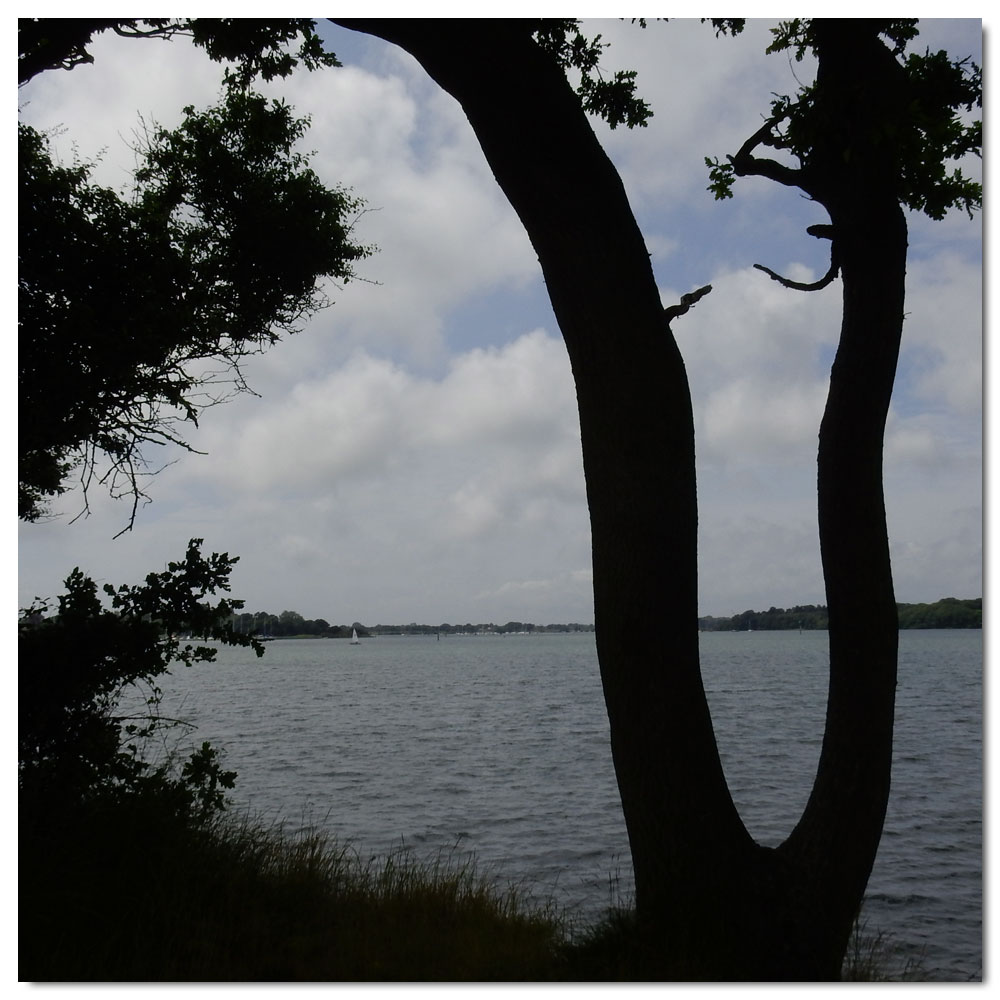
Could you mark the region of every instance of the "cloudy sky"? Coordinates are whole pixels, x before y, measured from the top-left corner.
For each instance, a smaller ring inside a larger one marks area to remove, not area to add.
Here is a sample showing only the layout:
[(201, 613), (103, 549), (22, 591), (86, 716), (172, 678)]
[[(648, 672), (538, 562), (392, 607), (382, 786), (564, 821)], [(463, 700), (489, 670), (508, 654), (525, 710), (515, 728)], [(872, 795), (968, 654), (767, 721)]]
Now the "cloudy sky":
[[(593, 621), (588, 524), (574, 391), (568, 361), (528, 239), (495, 183), (460, 108), (400, 49), (338, 28), (322, 29), (344, 67), (296, 77), (273, 88), (313, 121), (305, 144), (322, 179), (350, 186), (373, 209), (358, 222), (358, 238), (380, 249), (360, 270), (366, 281), (330, 291), (335, 302), (302, 332), (246, 366), (257, 393), (209, 411), (188, 441), (207, 455), (149, 454), (154, 466), (177, 459), (147, 486), (154, 502), (140, 510), (134, 530), (114, 540), (130, 509), (93, 490), (90, 517), (69, 523), (83, 503), (77, 491), (60, 500), (54, 521), (20, 527), (19, 603), (53, 594), (77, 564), (100, 580), (132, 583), (183, 553), (188, 538), (204, 537), (206, 549), (241, 555), (233, 589), (251, 611), (289, 609), (335, 622)], [(698, 439), (701, 613), (712, 614), (825, 601), (815, 523), (815, 448), (840, 315), (840, 285), (812, 295), (785, 290), (751, 267), (757, 261), (803, 281), (825, 272), (824, 245), (803, 232), (823, 214), (796, 192), (756, 178), (737, 182), (736, 199), (716, 204), (708, 193), (704, 157), (734, 152), (759, 125), (773, 92), (790, 93), (811, 67), (764, 54), (771, 22), (754, 20), (739, 39), (718, 39), (695, 19), (638, 27), (610, 19), (585, 25), (610, 43), (602, 68), (633, 68), (655, 115), (645, 130), (596, 129), (620, 172), (650, 249), (664, 304), (707, 282), (715, 291), (674, 325), (691, 381)], [(904, 345), (886, 443), (886, 491), (897, 598), (909, 602), (981, 595), (981, 574), (981, 222), (954, 213), (941, 223), (912, 217)], [(56, 145), (65, 160), (104, 152), (97, 177), (124, 189), (133, 160), (127, 145), (140, 115), (173, 126), (185, 104), (208, 105), (218, 97), (221, 69), (185, 42), (129, 41), (109, 37), (94, 44), (95, 65), (45, 74), (18, 92), (21, 119), (41, 128), (64, 127)], [(923, 21), (919, 43), (982, 62), (980, 21)]]

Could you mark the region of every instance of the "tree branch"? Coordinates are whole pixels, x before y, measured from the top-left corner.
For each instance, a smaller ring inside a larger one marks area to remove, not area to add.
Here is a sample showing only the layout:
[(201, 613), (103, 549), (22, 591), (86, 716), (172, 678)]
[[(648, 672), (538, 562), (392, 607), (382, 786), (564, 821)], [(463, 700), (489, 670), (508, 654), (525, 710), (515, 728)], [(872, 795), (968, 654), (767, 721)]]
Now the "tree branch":
[[(839, 261), (834, 242), (831, 247), (831, 261), (829, 269), (822, 279), (811, 283), (801, 283), (787, 279), (761, 264), (755, 264), (754, 267), (762, 271), (785, 287), (796, 290), (809, 291), (819, 290), (829, 285), (837, 276), (839, 272)], [(807, 228), (806, 232), (813, 237), (834, 240), (834, 227), (830, 225), (817, 224)]]
[(810, 283), (801, 283), (785, 278), (762, 264), (755, 264), (754, 267), (762, 271), (785, 287), (796, 290), (809, 291), (820, 290), (832, 282), (839, 272), (839, 265), (833, 263), (823, 279)]
[(682, 295), (679, 304), (664, 308), (664, 315), (669, 325), (673, 319), (686, 313), (703, 297), (713, 290), (711, 285), (706, 285), (693, 292)]
[(785, 185), (802, 187), (802, 171), (779, 163), (775, 160), (758, 158), (751, 155), (753, 150), (759, 145), (776, 147), (780, 144), (772, 131), (781, 119), (779, 116), (766, 120), (763, 126), (747, 139), (735, 156), (727, 156), (737, 176), (761, 176)]
[(40, 73), (50, 69), (59, 68), (70, 70), (78, 65), (92, 63), (93, 59), (86, 49), (95, 34), (120, 25), (122, 21), (99, 19), (23, 18), (18, 20), (18, 82), (20, 86)]

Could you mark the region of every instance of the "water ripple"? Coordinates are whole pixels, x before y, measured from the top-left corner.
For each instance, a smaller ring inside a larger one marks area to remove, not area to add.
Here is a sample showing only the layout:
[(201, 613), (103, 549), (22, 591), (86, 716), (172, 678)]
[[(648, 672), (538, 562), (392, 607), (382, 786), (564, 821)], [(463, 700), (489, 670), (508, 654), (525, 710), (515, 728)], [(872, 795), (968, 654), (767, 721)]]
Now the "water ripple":
[[(271, 642), (263, 662), (226, 648), (211, 668), (180, 671), (165, 683), (166, 712), (198, 723), (197, 740), (209, 739), (227, 749), (227, 765), (238, 771), (238, 801), (268, 816), (316, 822), (364, 852), (387, 852), (406, 844), (431, 853), (461, 850), (517, 879), (526, 877), (589, 917), (632, 890), (628, 846), (609, 749), (607, 725), (592, 635), (521, 636), (498, 641), (473, 638), (379, 638), (355, 648), (334, 639)], [(870, 925), (888, 931), (909, 954), (920, 954), (933, 978), (958, 981), (978, 974), (982, 963), (982, 657), (980, 632), (903, 632), (901, 637), (893, 786), (880, 852), (870, 880), (866, 911)], [(750, 831), (761, 843), (776, 845), (790, 832), (806, 803), (819, 755), (826, 696), (826, 633), (707, 633), (702, 636), (703, 671), (722, 757), (733, 796)]]

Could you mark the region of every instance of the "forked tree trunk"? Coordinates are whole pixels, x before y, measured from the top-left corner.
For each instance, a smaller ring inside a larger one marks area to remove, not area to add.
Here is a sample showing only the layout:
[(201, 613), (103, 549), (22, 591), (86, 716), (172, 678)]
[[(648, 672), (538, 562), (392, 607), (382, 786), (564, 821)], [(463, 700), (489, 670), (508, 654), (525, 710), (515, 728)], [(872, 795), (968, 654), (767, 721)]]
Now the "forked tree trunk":
[[(780, 850), (762, 849), (749, 836), (734, 806), (722, 770), (699, 668), (697, 616), (697, 522), (693, 417), (685, 368), (663, 313), (650, 261), (619, 178), (596, 138), (561, 70), (537, 48), (522, 24), (508, 21), (337, 21), (402, 46), (463, 106), (498, 182), (520, 217), (538, 255), (553, 307), (568, 349), (577, 390), (592, 538), (597, 643), (615, 764), (633, 860), (644, 976), (681, 979), (836, 979), (850, 925), (866, 881), (882, 821), (876, 818), (883, 780), (870, 795), (867, 775), (870, 754), (884, 758), (884, 697), (856, 705), (869, 694), (864, 664), (833, 684), (831, 731), (811, 808), (792, 840)], [(830, 445), (820, 484), (854, 472), (853, 439), (841, 435), (835, 410), (824, 431)], [(868, 526), (868, 493), (877, 477), (866, 452), (858, 522)], [(853, 712), (861, 712), (878, 748), (851, 737)], [(833, 571), (849, 585), (857, 559)], [(854, 817), (859, 797), (873, 806)], [(831, 538), (845, 529), (834, 515)]]

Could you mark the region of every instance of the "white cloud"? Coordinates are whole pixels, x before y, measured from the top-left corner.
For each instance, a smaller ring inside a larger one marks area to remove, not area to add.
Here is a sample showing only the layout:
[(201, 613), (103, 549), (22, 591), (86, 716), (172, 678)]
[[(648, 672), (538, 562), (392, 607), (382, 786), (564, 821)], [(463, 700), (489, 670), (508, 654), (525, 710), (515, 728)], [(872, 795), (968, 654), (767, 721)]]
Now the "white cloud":
[(727, 514), (710, 520), (703, 518), (699, 539), (700, 576), (708, 577), (701, 582), (700, 613), (727, 617), (748, 610), (765, 610), (769, 606), (787, 607), (803, 604), (825, 604), (817, 533), (814, 523), (804, 520), (783, 518), (780, 511), (774, 509), (769, 516)]
[(977, 420), (982, 408), (983, 349), (982, 330), (982, 270), (977, 261), (971, 261), (950, 250), (910, 263), (907, 278), (906, 319), (902, 352), (902, 362), (909, 365), (911, 357), (916, 369), (908, 390), (926, 406), (943, 407), (972, 420)]
[[(758, 271), (748, 268), (738, 272), (724, 271), (712, 277), (713, 292), (673, 324), (688, 371), (694, 397), (698, 452), (701, 461), (757, 465), (764, 463), (788, 464), (812, 461), (828, 380), (828, 356), (838, 334), (830, 312), (830, 299), (838, 294), (835, 289), (819, 293), (800, 293), (783, 288)], [(789, 265), (787, 272), (798, 279), (813, 277), (801, 265)], [(679, 293), (665, 290), (661, 296), (664, 302), (678, 301)]]
[[(910, 513), (901, 507), (898, 518), (890, 510), (889, 518), (891, 533), (890, 545), (897, 600), (910, 603), (932, 602), (942, 597), (972, 598), (982, 596), (982, 509), (978, 506), (959, 506), (943, 503), (935, 520), (921, 523), (916, 530), (907, 531), (903, 527)], [(942, 567), (948, 567), (947, 584), (942, 592)]]
[[(591, 621), (590, 547), (574, 390), (566, 354), (539, 299), (538, 263), (520, 224), (500, 193), (461, 111), (404, 53), (374, 44), (364, 65), (298, 76), (280, 89), (314, 124), (305, 144), (325, 181), (350, 185), (376, 209), (358, 222), (358, 238), (381, 248), (360, 270), (382, 284), (350, 283), (305, 331), (248, 365), (249, 382), (262, 393), (210, 411), (191, 442), (209, 456), (185, 456), (150, 485), (156, 503), (142, 511), (135, 531), (112, 543), (128, 512), (95, 494), (90, 521), (26, 526), (21, 531), (21, 600), (52, 591), (75, 563), (112, 582), (134, 580), (181, 552), (188, 537), (206, 537), (206, 547), (241, 554), (234, 590), (255, 608), (291, 609), (332, 620)], [(815, 526), (815, 442), (840, 321), (840, 287), (809, 295), (783, 289), (750, 266), (758, 261), (799, 279), (820, 277), (828, 247), (804, 235), (804, 220), (815, 208), (779, 186), (746, 181), (733, 201), (716, 205), (707, 194), (703, 156), (733, 152), (765, 113), (771, 92), (794, 87), (787, 59), (763, 56), (767, 27), (755, 24), (743, 39), (716, 39), (708, 26), (677, 22), (640, 29), (609, 21), (597, 27), (613, 43), (606, 67), (634, 66), (657, 114), (647, 130), (602, 133), (637, 208), (660, 278), (664, 304), (710, 280), (715, 290), (674, 325), (692, 387), (698, 438), (702, 611), (714, 614), (823, 600)], [(954, 217), (941, 224), (913, 224), (904, 350), (886, 445), (886, 485), (898, 594), (902, 601), (977, 595), (981, 292), (976, 226)], [(19, 94), (26, 118), (44, 127), (65, 122), (86, 156), (130, 134), (137, 110), (171, 125), (183, 104), (215, 101), (221, 70), (185, 43), (144, 43), (105, 38), (95, 43), (95, 66), (46, 75)], [(119, 182), (132, 155), (111, 152), (100, 176)], [(62, 505), (75, 514), (78, 496)]]
[[(641, 206), (653, 200), (665, 203), (696, 196), (711, 204), (704, 192), (708, 181), (704, 159), (736, 152), (748, 136), (759, 128), (775, 93), (793, 93), (797, 85), (787, 58), (762, 56), (770, 40), (767, 22), (750, 20), (741, 36), (717, 38), (712, 27), (696, 18), (650, 21), (644, 30), (627, 22), (595, 21), (583, 23), (588, 34), (600, 33), (611, 44), (602, 61), (602, 70), (636, 69), (637, 93), (651, 104), (653, 116), (644, 128), (630, 131), (622, 127), (613, 131), (600, 124), (597, 129), (615, 161), (621, 165), (627, 189)], [(805, 64), (794, 68), (801, 78), (809, 70)]]
[(117, 189), (125, 185), (135, 164), (131, 148), (140, 117), (170, 127), (180, 122), (184, 105), (213, 103), (220, 93), (223, 69), (181, 37), (169, 43), (157, 40), (123, 40), (110, 33), (97, 35), (89, 49), (94, 57), (94, 64), (78, 66), (71, 71), (47, 71), (34, 78), (17, 96), (22, 119), (43, 130), (64, 129), (54, 137), (54, 146), (66, 162), (72, 160), (74, 147), (86, 161), (104, 152), (94, 178)]
[(155, 483), (157, 504), (182, 511), (201, 500), (197, 522), (212, 524), (208, 545), (240, 553), (258, 578), (251, 591), (262, 605), (277, 590), (282, 605), (332, 619), (326, 603), (352, 606), (351, 618), (413, 621), (413, 616), (533, 620), (524, 593), (503, 585), (526, 577), (552, 580), (545, 603), (559, 619), (590, 620), (592, 599), (575, 574), (589, 565), (589, 541), (575, 398), (563, 342), (537, 330), (501, 348), (473, 351), (455, 358), (448, 373), (440, 379), (417, 376), (384, 359), (360, 352), (340, 369), (302, 383), (277, 401), (248, 400), (213, 413), (193, 443), (211, 458), (186, 460)]
[(449, 310), (479, 294), (498, 288), (519, 288), (536, 276), (537, 266), (522, 226), (494, 182), (471, 129), (456, 102), (437, 91), (424, 106), (399, 70), (382, 77), (362, 68), (346, 67), (296, 78), (291, 100), (299, 113), (308, 114), (313, 124), (307, 142), (316, 153), (313, 165), (326, 181), (350, 186), (371, 210), (358, 221), (357, 238), (380, 248), (378, 253), (359, 267), (359, 274), (380, 286), (355, 284), (337, 294), (336, 322), (338, 338), (351, 345), (392, 349), (421, 364), (439, 362), (444, 355), (444, 317)]
[(733, 462), (760, 462), (762, 458), (770, 462), (800, 461), (805, 448), (814, 443), (825, 400), (825, 393), (821, 387), (783, 386), (774, 393), (762, 394), (760, 380), (746, 378), (735, 381), (710, 396), (704, 405), (702, 424), (702, 444), (707, 453), (716, 455), (725, 450)]

